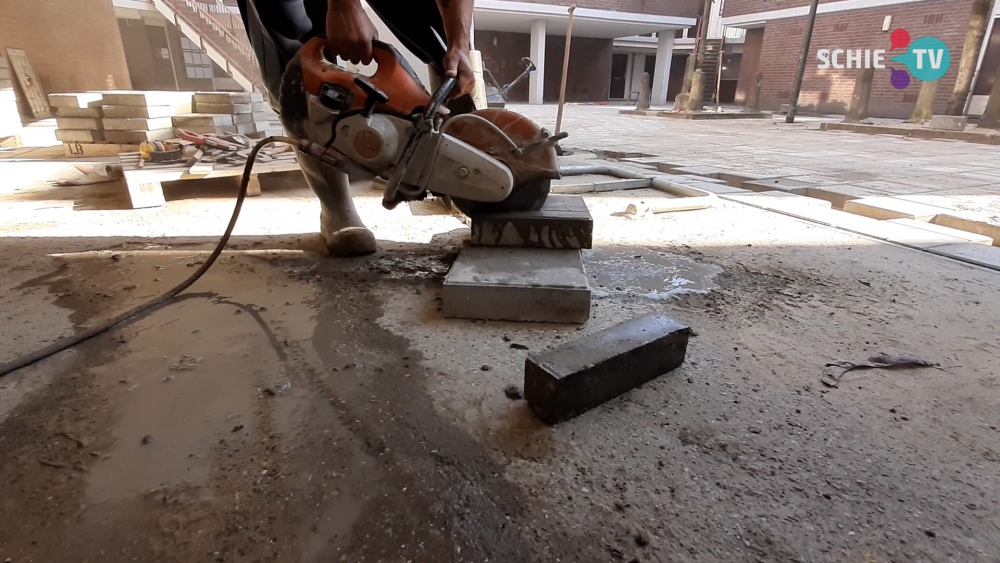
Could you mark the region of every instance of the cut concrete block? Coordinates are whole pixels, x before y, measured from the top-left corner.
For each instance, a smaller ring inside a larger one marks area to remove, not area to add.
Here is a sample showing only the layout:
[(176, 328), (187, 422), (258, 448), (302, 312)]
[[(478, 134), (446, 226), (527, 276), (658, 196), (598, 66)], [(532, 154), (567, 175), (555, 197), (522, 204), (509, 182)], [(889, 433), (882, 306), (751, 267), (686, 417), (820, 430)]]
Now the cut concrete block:
[(934, 206), (891, 197), (873, 197), (851, 200), (845, 203), (844, 207), (845, 211), (872, 218), (881, 220), (907, 218), (923, 221), (929, 221), (939, 214), (954, 210), (946, 208)]
[(173, 127), (172, 118), (166, 117), (164, 118), (154, 118), (150, 119), (144, 118), (104, 118), (103, 123), (105, 130), (112, 131), (151, 131)]
[(171, 117), (173, 126), (182, 128), (193, 127), (209, 127), (231, 125), (234, 123), (233, 116), (224, 114), (188, 114), (186, 115), (179, 115)]
[(249, 104), (255, 102), (263, 102), (263, 95), (260, 93), (234, 92), (199, 92), (194, 95), (194, 99), (195, 103), (232, 103)]
[(203, 114), (247, 114), (252, 113), (252, 104), (224, 103), (209, 103), (195, 102), (195, 112)]
[(969, 117), (965, 116), (935, 115), (931, 119), (929, 126), (932, 129), (936, 129), (952, 131), (964, 131)]
[(767, 191), (776, 190), (790, 192), (795, 192), (807, 188), (815, 187), (817, 185), (812, 183), (780, 177), (774, 177), (765, 179), (750, 181), (744, 181), (740, 187), (754, 191)]
[(967, 232), (974, 233), (990, 237), (994, 240), (994, 246), (1000, 246), (1000, 225), (993, 224), (986, 221), (971, 219), (950, 214), (944, 213), (936, 216), (931, 223), (956, 229)]
[(174, 130), (172, 127), (167, 129), (160, 129), (148, 131), (129, 131), (109, 130), (105, 131), (106, 140), (112, 143), (132, 145), (137, 145), (144, 141), (157, 141), (175, 138)]
[(55, 131), (56, 140), (66, 143), (93, 143), (100, 142), (105, 140), (105, 135), (104, 131), (86, 130), (79, 130), (59, 129)]
[(87, 92), (85, 93), (58, 93), (49, 95), (49, 105), (55, 108), (60, 108), (64, 107), (69, 108), (83, 109), (101, 105), (102, 104), (103, 94), (99, 92)]
[(241, 124), (236, 125), (237, 133), (244, 135), (256, 133), (265, 130), (268, 126), (268, 122), (262, 122), (258, 123)]
[(982, 266), (993, 268), (1000, 268), (1000, 248), (992, 246), (988, 246), (980, 244), (965, 243), (963, 244), (958, 244), (938, 246), (932, 249), (932, 252), (946, 256), (962, 259), (976, 264)]
[(157, 91), (115, 91), (103, 93), (103, 105), (112, 106), (174, 106), (191, 103), (193, 92)]
[(267, 112), (252, 112), (254, 113), (238, 114), (232, 115), (233, 123), (238, 124), (243, 124), (265, 122), (272, 120), (277, 120), (278, 116), (275, 114)]
[(691, 329), (668, 317), (654, 314), (641, 317), (538, 354), (532, 354), (526, 359), (524, 389), (525, 399), (537, 415), (548, 424), (554, 424), (580, 414), (679, 367), (684, 362)]
[(80, 108), (60, 107), (54, 108), (58, 118), (95, 118), (99, 119), (103, 117), (102, 107), (98, 106), (99, 107)]
[(107, 105), (102, 108), (104, 117), (109, 118), (143, 118), (150, 119), (168, 117), (183, 114), (190, 114), (192, 106), (190, 102), (173, 105), (153, 106), (111, 106)]
[(845, 184), (838, 184), (834, 185), (827, 185), (803, 189), (796, 192), (809, 197), (826, 200), (830, 202), (834, 208), (842, 209), (848, 201), (870, 197), (875, 197), (884, 196), (884, 193), (864, 187)]
[(99, 118), (73, 117), (58, 117), (56, 120), (57, 127), (60, 129), (71, 130), (99, 130), (103, 129), (102, 120)]
[(891, 219), (889, 222), (923, 230), (960, 239), (964, 239), (966, 243), (975, 244), (993, 245), (994, 241), (991, 237), (961, 230), (912, 219)]
[(541, 210), (505, 213), (474, 215), (471, 221), (471, 241), (473, 245), (486, 246), (528, 247), (561, 249), (590, 249), (592, 245), (593, 220), (582, 197), (553, 195), (548, 198)]
[(444, 282), (442, 290), (443, 315), (448, 318), (455, 318), (563, 323), (583, 323), (589, 320), (591, 293), (580, 250), (556, 250), (529, 248), (504, 248), (466, 247), (461, 252)]

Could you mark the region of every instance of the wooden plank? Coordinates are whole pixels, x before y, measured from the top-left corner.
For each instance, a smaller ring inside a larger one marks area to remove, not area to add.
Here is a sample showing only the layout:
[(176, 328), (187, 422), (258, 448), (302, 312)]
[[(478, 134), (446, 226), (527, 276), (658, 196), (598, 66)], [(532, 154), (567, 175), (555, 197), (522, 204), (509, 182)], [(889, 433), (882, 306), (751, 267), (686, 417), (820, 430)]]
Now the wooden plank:
[(81, 93), (53, 93), (48, 96), (49, 103), (52, 107), (57, 108), (86, 109), (91, 108), (100, 108), (102, 104), (103, 94), (100, 92), (85, 92)]
[(104, 117), (111, 118), (144, 118), (151, 119), (155, 118), (172, 117), (176, 115), (191, 113), (192, 104), (190, 102), (185, 104), (166, 105), (158, 106), (117, 106), (105, 105), (103, 108)]
[(104, 104), (110, 106), (173, 106), (190, 103), (192, 98), (193, 92), (157, 91), (117, 91), (104, 93)]
[(127, 144), (139, 144), (144, 141), (158, 141), (171, 139), (175, 137), (174, 130), (172, 127), (168, 129), (161, 129), (150, 131), (115, 131), (105, 130), (105, 138), (112, 143)]
[(37, 77), (31, 67), (24, 50), (11, 48), (6, 48), (7, 57), (17, 79), (18, 84), (27, 102), (33, 117), (38, 118), (46, 118), (51, 116), (51, 110), (46, 96)]
[(104, 128), (101, 118), (80, 117), (57, 117), (56, 121), (58, 129), (63, 130), (81, 130), (102, 131)]
[(71, 143), (64, 143), (64, 155), (70, 157), (93, 158), (98, 158), (115, 157), (122, 153), (129, 152), (133, 152), (139, 150), (137, 145), (108, 144), (98, 143)]
[(91, 130), (77, 130), (61, 129), (55, 131), (56, 139), (63, 142), (94, 143), (104, 140), (104, 132)]
[(103, 120), (103, 126), (105, 130), (112, 131), (154, 131), (164, 129), (168, 129), (173, 127), (172, 118), (168, 117), (160, 118), (113, 118), (105, 117)]

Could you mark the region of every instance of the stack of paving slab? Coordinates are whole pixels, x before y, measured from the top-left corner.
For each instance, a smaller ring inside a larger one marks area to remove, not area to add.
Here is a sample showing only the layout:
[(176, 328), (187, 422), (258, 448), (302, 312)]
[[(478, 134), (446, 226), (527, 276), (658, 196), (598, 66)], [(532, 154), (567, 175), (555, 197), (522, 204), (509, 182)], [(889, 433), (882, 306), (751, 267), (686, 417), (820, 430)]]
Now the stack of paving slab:
[(591, 293), (581, 251), (592, 247), (593, 220), (582, 197), (573, 195), (550, 195), (541, 210), (509, 213), (474, 214), (471, 218), (471, 245), (462, 250), (445, 280), (442, 292), (444, 317), (451, 318), (584, 324), (590, 317)]
[(105, 141), (102, 105), (103, 94), (99, 92), (87, 92), (83, 93), (58, 93), (49, 95), (49, 102), (56, 115), (57, 129), (55, 133), (57, 139), (65, 143), (77, 143), (86, 144), (101, 143)]
[(16, 135), (21, 131), (22, 125), (16, 99), (16, 95), (13, 88), (12, 78), (6, 57), (0, 57), (0, 138)]
[(173, 127), (182, 128), (200, 134), (225, 135), (241, 134), (251, 138), (262, 138), (269, 135), (281, 135), (283, 131), (277, 123), (278, 117), (264, 101), (263, 95), (259, 93), (211, 92), (194, 94), (193, 114), (175, 116), (173, 120)]
[(151, 91), (114, 91), (103, 93), (103, 125), (107, 142), (129, 145), (137, 145), (144, 141), (160, 141), (175, 138), (174, 128), (172, 120), (175, 115), (190, 113), (193, 92)]

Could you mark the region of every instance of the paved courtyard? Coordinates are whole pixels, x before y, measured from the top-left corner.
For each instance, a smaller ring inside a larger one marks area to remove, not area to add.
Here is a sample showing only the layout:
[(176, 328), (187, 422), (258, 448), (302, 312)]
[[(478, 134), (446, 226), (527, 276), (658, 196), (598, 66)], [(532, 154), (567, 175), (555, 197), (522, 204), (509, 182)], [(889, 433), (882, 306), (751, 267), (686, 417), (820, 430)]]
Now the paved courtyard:
[[(618, 115), (621, 106), (567, 105), (562, 129), (571, 133), (564, 146), (600, 150), (647, 153), (690, 165), (709, 165), (751, 175), (782, 176), (867, 197), (891, 196), (940, 207), (957, 216), (1000, 226), (1000, 161), (996, 147), (955, 141), (910, 139), (896, 136), (819, 131), (820, 123), (840, 118), (799, 117), (796, 124), (785, 124), (782, 118), (755, 120), (692, 121), (652, 117)], [(513, 108), (553, 130), (557, 107), (520, 105)]]

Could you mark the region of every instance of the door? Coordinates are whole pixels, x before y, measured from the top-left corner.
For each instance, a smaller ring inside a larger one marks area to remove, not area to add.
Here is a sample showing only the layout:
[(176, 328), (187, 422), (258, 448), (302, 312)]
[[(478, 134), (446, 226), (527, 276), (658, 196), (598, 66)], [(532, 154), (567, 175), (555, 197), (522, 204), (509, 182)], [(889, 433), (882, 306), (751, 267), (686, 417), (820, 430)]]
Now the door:
[(614, 100), (621, 100), (625, 99), (626, 86), (628, 69), (629, 55), (622, 53), (614, 53), (612, 56), (610, 89), (608, 98)]
[(988, 98), (994, 82), (997, 78), (1000, 67), (1000, 18), (993, 20), (992, 30), (989, 40), (986, 46), (979, 72), (973, 91), (973, 97), (969, 109), (969, 114), (980, 115), (984, 112)]

